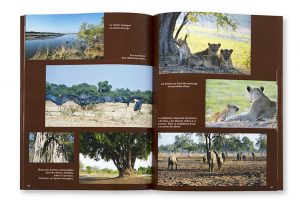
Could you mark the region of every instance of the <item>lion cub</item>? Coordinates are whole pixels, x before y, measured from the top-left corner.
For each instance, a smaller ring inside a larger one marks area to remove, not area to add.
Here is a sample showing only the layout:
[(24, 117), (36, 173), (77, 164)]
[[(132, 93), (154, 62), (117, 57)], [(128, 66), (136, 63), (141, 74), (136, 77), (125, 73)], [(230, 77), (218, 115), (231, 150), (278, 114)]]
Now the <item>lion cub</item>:
[(194, 54), (198, 56), (211, 55), (218, 55), (218, 52), (221, 46), (221, 44), (220, 43), (216, 44), (214, 44), (208, 43), (208, 48), (203, 51), (197, 52)]
[(225, 121), (226, 119), (227, 118), (234, 115), (235, 113), (239, 111), (239, 108), (237, 106), (228, 104), (225, 109), (221, 112), (219, 112), (215, 113), (212, 117), (212, 121), (215, 122)]
[(227, 71), (233, 69), (232, 59), (231, 58), (231, 54), (233, 53), (233, 49), (223, 49), (220, 50), (219, 58), (220, 66), (221, 70)]

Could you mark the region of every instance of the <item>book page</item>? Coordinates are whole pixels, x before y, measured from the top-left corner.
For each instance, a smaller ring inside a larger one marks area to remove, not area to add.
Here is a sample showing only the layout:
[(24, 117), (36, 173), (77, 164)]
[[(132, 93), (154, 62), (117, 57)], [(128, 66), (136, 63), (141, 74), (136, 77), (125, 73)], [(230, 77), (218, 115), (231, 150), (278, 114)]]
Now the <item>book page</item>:
[(155, 114), (154, 139), (155, 145), (154, 152), (156, 157), (154, 163), (156, 188), (163, 190), (277, 190), (282, 189), (282, 17), (260, 16), (203, 12), (175, 12), (162, 14), (155, 16), (155, 39), (154, 86)]
[(152, 81), (153, 76), (152, 67), (152, 20), (151, 16), (139, 14), (115, 13), (96, 13), (88, 14), (27, 15), (21, 18), (21, 156), (21, 189), (148, 189), (152, 187)]

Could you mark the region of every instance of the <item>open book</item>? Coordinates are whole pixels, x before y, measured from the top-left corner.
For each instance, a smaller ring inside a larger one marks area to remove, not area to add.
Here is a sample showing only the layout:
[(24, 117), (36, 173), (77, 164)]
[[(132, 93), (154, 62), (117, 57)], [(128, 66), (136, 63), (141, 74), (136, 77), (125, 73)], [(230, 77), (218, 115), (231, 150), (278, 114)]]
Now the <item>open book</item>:
[(260, 16), (204, 12), (175, 12), (151, 16), (143, 14), (123, 13), (60, 14), (50, 15), (27, 15), (21, 17), (21, 189), (114, 189), (205, 190), (283, 190), (283, 176), (282, 145), (283, 141), (282, 118), (282, 16)]

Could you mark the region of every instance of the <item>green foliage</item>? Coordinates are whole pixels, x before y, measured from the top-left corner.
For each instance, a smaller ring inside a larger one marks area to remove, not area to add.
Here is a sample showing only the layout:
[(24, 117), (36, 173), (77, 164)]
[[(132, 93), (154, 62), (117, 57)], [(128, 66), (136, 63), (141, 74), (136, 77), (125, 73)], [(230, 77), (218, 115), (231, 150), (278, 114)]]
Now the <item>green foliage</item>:
[(125, 90), (124, 88), (118, 89), (118, 88), (113, 91), (112, 90), (111, 91), (112, 87), (108, 82), (109, 81), (99, 81), (98, 83), (98, 87), (94, 85), (90, 85), (86, 83), (70, 86), (72, 87), (68, 87), (65, 85), (59, 85), (47, 82), (46, 83), (46, 94), (51, 94), (55, 96), (66, 95), (76, 95), (78, 96), (83, 94), (87, 94), (93, 96), (109, 96), (113, 98), (116, 97), (120, 97), (129, 98), (132, 96), (138, 96), (143, 98), (145, 103), (152, 104), (152, 91), (150, 90), (141, 91), (141, 90), (132, 91), (127, 88)]
[(99, 82), (98, 83), (98, 92), (103, 92), (101, 93), (106, 92), (110, 92), (112, 88), (112, 86), (108, 84), (108, 81), (101, 81)]
[(176, 135), (175, 138), (175, 143), (174, 143), (176, 150), (179, 150), (188, 152), (188, 153), (192, 151), (196, 151), (197, 149), (197, 145), (191, 137), (193, 135), (189, 133), (185, 133), (187, 134)]
[[(243, 134), (236, 134), (212, 133), (210, 133), (210, 137), (212, 145), (212, 149), (216, 150), (219, 152), (233, 152), (231, 153), (243, 151), (248, 152), (256, 151), (254, 146), (254, 142), (249, 139), (249, 138), (245, 136), (241, 137)], [(177, 151), (182, 152), (206, 152), (205, 138), (202, 133), (198, 133), (194, 135), (196, 135), (199, 139), (198, 143), (191, 139), (191, 134), (183, 134), (175, 136), (175, 141), (173, 144), (163, 145), (159, 145), (159, 152), (172, 152), (175, 147)], [(262, 152), (266, 150), (266, 136), (262, 134), (257, 139), (255, 146)]]
[(265, 134), (261, 134), (257, 140), (257, 141), (255, 145), (261, 153), (266, 152), (267, 146), (267, 138)]
[(103, 18), (102, 20), (99, 24), (95, 25), (94, 24), (82, 23), (80, 27), (80, 29), (78, 33), (78, 37), (86, 42), (89, 47), (95, 47), (95, 45), (100, 45), (104, 43), (104, 31)]
[(224, 13), (205, 12), (189, 12), (185, 15), (188, 15), (188, 20), (192, 22), (197, 22), (199, 21), (199, 17), (204, 17), (212, 19), (215, 19), (216, 25), (218, 27), (224, 28), (224, 29), (228, 30), (230, 29), (234, 31), (236, 30), (238, 26), (236, 21), (233, 17), (232, 15)]
[(113, 132), (109, 133), (80, 133), (80, 152), (85, 156), (89, 156), (97, 161), (101, 159), (105, 161), (112, 161), (120, 172), (121, 171), (128, 166), (130, 159), (131, 167), (133, 170), (136, 159), (145, 160), (149, 157), (151, 149), (152, 140), (152, 136), (147, 133), (124, 133), (126, 132), (118, 133)]
[(89, 174), (93, 173), (92, 172), (92, 167), (90, 166), (86, 166), (86, 172)]
[(153, 170), (151, 166), (147, 166), (149, 167), (139, 167), (137, 171), (137, 174), (152, 174), (153, 172)]
[(249, 112), (251, 105), (249, 102), (249, 94), (247, 90), (247, 86), (256, 87), (264, 86), (264, 94), (272, 100), (277, 102), (277, 85), (275, 81), (263, 81), (241, 80), (228, 80), (214, 79), (206, 80), (206, 121), (210, 121), (213, 114), (217, 112), (221, 112), (225, 108), (227, 104), (235, 105), (239, 107), (239, 111), (238, 114)]

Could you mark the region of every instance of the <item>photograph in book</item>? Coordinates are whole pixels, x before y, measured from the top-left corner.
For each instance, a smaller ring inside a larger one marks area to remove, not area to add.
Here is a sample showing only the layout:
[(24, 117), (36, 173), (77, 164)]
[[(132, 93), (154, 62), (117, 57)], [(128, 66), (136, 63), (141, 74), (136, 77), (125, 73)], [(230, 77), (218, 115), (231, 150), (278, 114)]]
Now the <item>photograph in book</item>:
[(66, 14), (44, 15), (26, 15), (25, 40), (25, 60), (64, 60), (87, 59), (99, 59), (104, 56), (104, 13), (91, 13), (89, 14)]
[(165, 13), (160, 15), (159, 46), (159, 73), (163, 74), (168, 73), (197, 73), (228, 74), (238, 74), (251, 75), (251, 15), (245, 15), (207, 12), (174, 12), (172, 13)]
[(67, 133), (45, 132), (29, 132), (29, 162), (32, 163), (69, 163), (74, 161), (74, 137), (73, 133)]
[(46, 68), (45, 117), (45, 127), (139, 127), (152, 128), (152, 67), (148, 66), (130, 65), (47, 65)]
[(158, 139), (158, 185), (161, 186), (266, 186), (267, 166), (267, 134), (229, 133), (160, 133)]
[(277, 128), (277, 85), (276, 81), (264, 81), (242, 80), (207, 79), (206, 81), (205, 118), (206, 127), (221, 128)]
[(79, 169), (79, 183), (83, 184), (152, 184), (152, 151), (151, 153), (152, 137), (150, 133), (130, 133), (124, 132), (120, 133), (110, 132), (108, 133), (80, 133), (80, 153), (79, 157), (80, 161)]

